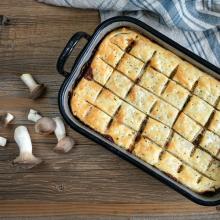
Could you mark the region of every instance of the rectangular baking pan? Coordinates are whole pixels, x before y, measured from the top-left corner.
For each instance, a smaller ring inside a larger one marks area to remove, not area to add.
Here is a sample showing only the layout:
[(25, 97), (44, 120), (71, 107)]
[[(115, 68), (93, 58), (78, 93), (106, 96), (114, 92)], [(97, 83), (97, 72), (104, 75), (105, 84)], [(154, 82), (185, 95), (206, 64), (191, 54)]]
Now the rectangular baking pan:
[[(205, 194), (201, 195), (194, 192), (171, 178), (156, 168), (146, 163), (120, 147), (113, 143), (102, 135), (91, 129), (78, 120), (72, 113), (69, 105), (72, 89), (82, 76), (84, 68), (90, 60), (96, 48), (105, 35), (114, 30), (121, 27), (127, 27), (136, 30), (149, 38), (159, 44), (201, 69), (211, 75), (219, 79), (220, 77), (220, 69), (173, 41), (139, 20), (129, 17), (123, 16), (108, 19), (99, 25), (92, 36), (91, 36), (84, 32), (77, 32), (69, 41), (59, 57), (57, 63), (57, 68), (58, 72), (66, 77), (60, 89), (58, 99), (60, 112), (69, 126), (75, 130), (105, 147), (125, 159), (129, 161), (169, 186), (191, 200), (201, 205), (211, 206), (220, 205), (220, 191), (210, 194)], [(70, 54), (82, 37), (89, 40), (77, 58), (70, 73), (64, 70), (65, 64)]]

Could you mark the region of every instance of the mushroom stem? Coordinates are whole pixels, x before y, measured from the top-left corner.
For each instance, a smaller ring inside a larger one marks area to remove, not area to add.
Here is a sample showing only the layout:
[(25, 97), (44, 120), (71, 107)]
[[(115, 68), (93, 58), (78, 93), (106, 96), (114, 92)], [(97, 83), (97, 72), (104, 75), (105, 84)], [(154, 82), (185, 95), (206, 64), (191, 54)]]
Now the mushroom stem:
[(27, 73), (25, 73), (21, 75), (21, 78), (22, 80), (25, 84), (30, 90), (31, 91), (35, 89), (33, 88), (36, 88), (38, 84), (36, 82), (33, 78), (31, 74)]
[(27, 73), (25, 73), (21, 75), (21, 79), (28, 88), (29, 88), (30, 92), (30, 96), (32, 99), (36, 99), (43, 95), (45, 93), (46, 89), (47, 88), (43, 85), (45, 84), (38, 84), (34, 79), (31, 74)]
[(59, 117), (55, 117), (54, 120), (56, 124), (56, 128), (54, 132), (56, 137), (57, 137), (58, 142), (54, 149), (54, 151), (62, 153), (66, 153), (68, 152), (74, 147), (75, 143), (72, 137), (66, 136), (66, 133), (65, 126), (62, 119)]
[(19, 164), (22, 165), (23, 168), (25, 168), (29, 169), (42, 162), (42, 160), (36, 157), (32, 154), (32, 144), (30, 136), (28, 130), (25, 126), (19, 126), (15, 129), (14, 136), (15, 142), (16, 142), (19, 148), (19, 156), (13, 161), (15, 164)]
[(54, 117), (54, 120), (56, 124), (56, 128), (54, 132), (56, 137), (58, 141), (58, 142), (66, 136), (66, 131), (65, 126), (62, 119), (60, 117), (56, 117), (55, 119)]
[(31, 121), (36, 122), (43, 117), (36, 111), (37, 110), (31, 109), (30, 110), (28, 114), (28, 120)]
[(7, 113), (5, 114), (0, 116), (0, 120), (3, 127), (7, 127), (10, 122), (13, 121), (14, 117), (15, 119), (14, 115), (11, 114), (11, 113)]
[(6, 147), (7, 139), (3, 137), (0, 137), (0, 146), (4, 147), (5, 145)]

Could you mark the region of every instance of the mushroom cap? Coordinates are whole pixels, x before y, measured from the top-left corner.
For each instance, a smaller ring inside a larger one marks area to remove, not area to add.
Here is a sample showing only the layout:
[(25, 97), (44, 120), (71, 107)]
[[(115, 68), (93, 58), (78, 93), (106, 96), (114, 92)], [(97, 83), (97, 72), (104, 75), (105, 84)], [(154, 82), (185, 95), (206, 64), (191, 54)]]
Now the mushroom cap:
[(35, 132), (38, 133), (46, 135), (48, 135), (52, 133), (53, 133), (56, 128), (56, 124), (53, 119), (52, 119), (48, 117), (43, 117), (39, 119), (35, 124)]
[(18, 157), (13, 160), (13, 164), (18, 166), (24, 169), (30, 169), (40, 164), (41, 162), (42, 164), (42, 159), (41, 159), (37, 157), (32, 154), (28, 154), (30, 153), (26, 154), (20, 155)]
[(54, 151), (61, 153), (66, 153), (70, 151), (75, 145), (75, 142), (72, 137), (67, 136), (63, 138), (62, 138), (57, 144), (54, 149)]
[(37, 84), (37, 85), (32, 91), (31, 89), (30, 96), (31, 99), (36, 99), (40, 97), (46, 92), (46, 88), (44, 84)]

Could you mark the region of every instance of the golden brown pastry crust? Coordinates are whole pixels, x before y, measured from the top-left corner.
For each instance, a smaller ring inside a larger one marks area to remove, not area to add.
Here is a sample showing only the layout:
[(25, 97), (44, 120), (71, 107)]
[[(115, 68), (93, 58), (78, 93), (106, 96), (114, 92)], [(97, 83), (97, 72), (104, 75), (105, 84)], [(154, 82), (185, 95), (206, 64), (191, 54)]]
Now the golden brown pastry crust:
[(126, 101), (127, 101), (132, 105), (141, 111), (145, 113), (149, 114), (150, 111), (157, 100), (157, 97), (151, 93), (141, 87), (137, 85), (135, 85), (130, 91), (127, 96)]
[(181, 86), (174, 82), (175, 81), (170, 81), (167, 86), (162, 95), (162, 96), (167, 102), (171, 104), (177, 108), (181, 110), (185, 103), (189, 95), (189, 92)]
[(99, 108), (103, 111), (107, 113), (108, 115), (113, 116), (117, 110), (120, 106), (122, 102), (122, 100), (117, 96), (107, 89), (102, 89), (102, 90), (96, 100), (94, 104), (96, 106)]
[(80, 82), (79, 82), (77, 86), (74, 90), (74, 93), (81, 97), (83, 99), (91, 103), (94, 103), (98, 95), (102, 89), (102, 87), (98, 84), (95, 82), (91, 80), (88, 80), (84, 78), (82, 78)]
[(85, 117), (84, 120), (85, 124), (89, 125), (91, 127), (97, 131), (103, 134), (105, 134), (106, 131), (109, 123), (111, 119), (112, 118), (105, 113), (97, 108), (93, 106), (92, 107)]
[(181, 136), (175, 132), (174, 133), (170, 141), (167, 146), (167, 150), (172, 153), (178, 157), (182, 159), (186, 159), (190, 158), (193, 151), (195, 147), (192, 143), (188, 141)]
[(161, 146), (165, 146), (171, 134), (171, 129), (167, 126), (151, 118), (150, 117), (147, 121), (142, 133), (142, 135), (147, 137), (153, 141), (157, 144)]
[(179, 64), (181, 60), (180, 59), (180, 58), (176, 56), (176, 55), (169, 51), (162, 48), (157, 48), (156, 52), (152, 58), (150, 62), (150, 65), (155, 69), (164, 74), (168, 76), (172, 75), (171, 74)]
[(129, 104), (125, 103), (123, 103), (115, 116), (115, 119), (119, 122), (124, 124), (136, 131), (139, 131), (142, 123), (146, 117), (146, 115)]
[(128, 54), (125, 54), (119, 63), (116, 69), (125, 75), (129, 78), (134, 81), (138, 78), (141, 73), (142, 69), (144, 65), (144, 63), (143, 62)]
[(138, 38), (140, 39), (136, 41), (134, 45), (130, 51), (130, 54), (146, 63), (147, 62), (151, 59), (153, 55), (157, 48), (154, 43), (153, 43), (149, 40), (145, 38), (141, 37)]
[(160, 95), (165, 86), (168, 81), (168, 78), (162, 74), (158, 72), (150, 67), (148, 67), (142, 76), (140, 80), (139, 85), (155, 94)]
[(207, 103), (201, 99), (195, 96), (192, 96), (189, 102), (184, 109), (184, 113), (191, 117), (192, 118), (200, 124), (204, 126), (209, 119), (213, 111), (214, 110), (212, 106), (211, 106)]
[(215, 111), (213, 118), (212, 118), (210, 123), (209, 125), (209, 129), (215, 133), (220, 136), (220, 111)]
[(198, 83), (194, 91), (194, 94), (198, 95), (201, 98), (206, 101), (210, 104), (213, 105), (215, 104), (220, 95), (220, 85), (218, 81), (211, 77), (206, 75), (203, 75), (199, 78)]
[(180, 134), (186, 139), (191, 142), (193, 142), (198, 136), (201, 132), (202, 131), (202, 127), (196, 123), (196, 122), (189, 117), (183, 113), (181, 113), (175, 123), (173, 129)]
[(100, 58), (99, 57), (95, 57), (92, 62), (91, 64), (91, 68), (92, 74), (93, 79), (102, 85), (104, 85), (105, 84), (112, 73), (113, 72), (113, 68), (105, 62)]
[(148, 139), (143, 137), (141, 137), (141, 139), (135, 144), (133, 152), (136, 156), (140, 158), (146, 162), (152, 165), (156, 165), (159, 161), (161, 159), (159, 159), (162, 152), (162, 149), (158, 146), (152, 142)]
[(179, 83), (184, 87), (190, 90), (192, 90), (193, 87), (196, 82), (198, 81), (199, 77), (203, 75), (203, 73), (198, 69), (192, 65), (187, 62), (183, 61), (178, 65), (178, 67), (173, 79)]
[(110, 90), (112, 91), (121, 98), (125, 98), (129, 90), (133, 84), (131, 80), (130, 80), (125, 76), (117, 71), (114, 71), (107, 82), (105, 86)]
[(138, 158), (162, 171), (194, 191), (199, 193), (214, 191), (220, 187), (220, 112), (220, 82), (200, 70), (172, 53), (151, 41), (137, 32), (126, 28), (120, 28), (108, 34), (100, 44), (85, 75), (74, 88), (70, 102), (73, 115), (79, 118), (82, 122), (112, 141), (117, 145), (131, 152)]
[(210, 154), (220, 159), (220, 137), (212, 132), (207, 130), (205, 131), (200, 143), (200, 146), (206, 150), (206, 151), (210, 152)]
[(172, 127), (173, 124), (177, 116), (178, 112), (178, 110), (174, 107), (167, 103), (161, 100), (158, 100), (154, 106), (150, 114), (151, 116), (161, 122), (170, 127)]
[(130, 150), (134, 142), (135, 138), (137, 134), (136, 132), (125, 125), (115, 120), (114, 120), (110, 126), (106, 134), (110, 136), (116, 144), (128, 150)]

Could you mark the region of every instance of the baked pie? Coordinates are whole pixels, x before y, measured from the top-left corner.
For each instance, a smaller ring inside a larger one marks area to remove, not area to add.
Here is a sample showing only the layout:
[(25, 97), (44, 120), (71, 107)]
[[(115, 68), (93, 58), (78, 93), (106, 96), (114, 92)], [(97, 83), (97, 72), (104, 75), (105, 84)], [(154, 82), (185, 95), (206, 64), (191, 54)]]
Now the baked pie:
[(85, 124), (145, 162), (157, 168), (168, 175), (197, 193), (214, 192), (220, 188), (220, 81), (207, 74), (139, 33), (127, 28), (120, 28), (108, 34), (100, 44), (87, 69), (78, 84), (74, 87), (70, 103), (73, 114)]

